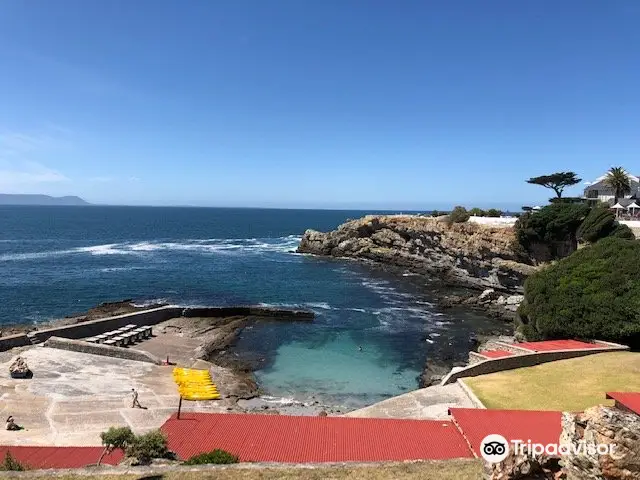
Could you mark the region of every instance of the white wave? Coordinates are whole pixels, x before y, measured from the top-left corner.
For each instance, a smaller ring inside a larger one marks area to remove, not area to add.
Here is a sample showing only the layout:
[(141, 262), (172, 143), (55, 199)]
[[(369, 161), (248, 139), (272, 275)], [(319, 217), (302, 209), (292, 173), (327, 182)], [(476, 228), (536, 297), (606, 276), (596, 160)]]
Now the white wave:
[(80, 247), (74, 250), (75, 252), (88, 253), (92, 255), (107, 255), (124, 254), (128, 254), (132, 252), (121, 248), (117, 248), (118, 244), (105, 244), (103, 245), (99, 245), (84, 247)]
[(431, 344), (435, 343), (434, 340), (429, 339), (425, 339), (425, 341)]
[(347, 310), (359, 312), (366, 313), (366, 309), (360, 308), (347, 308)]
[(277, 397), (266, 395), (258, 397), (263, 401), (268, 403), (277, 404), (298, 404), (302, 405), (303, 403), (293, 398), (281, 397)]
[(332, 310), (333, 308), (328, 303), (324, 302), (310, 302), (305, 304), (309, 306), (309, 307), (322, 309), (327, 310)]
[(100, 272), (108, 273), (115, 272), (127, 271), (140, 270), (144, 269), (145, 267), (128, 266), (126, 267), (112, 267), (102, 268), (101, 267)]
[(293, 235), (282, 237), (273, 238), (217, 239), (192, 239), (179, 242), (177, 241), (171, 242), (149, 241), (115, 243), (94, 245), (62, 250), (52, 251), (17, 253), (9, 253), (0, 255), (0, 261), (8, 261), (31, 260), (56, 256), (79, 254), (88, 254), (96, 256), (109, 255), (147, 255), (157, 251), (183, 251), (207, 254), (242, 253), (256, 254), (269, 253), (293, 253), (297, 247), (301, 237)]

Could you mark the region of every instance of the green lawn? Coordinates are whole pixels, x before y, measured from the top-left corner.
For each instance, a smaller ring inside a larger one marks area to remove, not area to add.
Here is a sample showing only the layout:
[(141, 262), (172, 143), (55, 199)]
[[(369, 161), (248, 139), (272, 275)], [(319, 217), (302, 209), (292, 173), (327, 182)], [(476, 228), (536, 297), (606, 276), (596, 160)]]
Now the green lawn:
[(221, 469), (211, 466), (208, 471), (196, 472), (189, 471), (160, 473), (156, 475), (149, 473), (142, 475), (120, 474), (88, 475), (68, 475), (56, 476), (56, 480), (139, 480), (143, 479), (172, 480), (212, 480), (216, 479), (233, 480), (344, 480), (402, 480), (416, 478), (427, 480), (476, 480), (482, 476), (482, 463), (477, 460), (453, 460), (449, 461), (409, 463), (396, 463), (373, 466), (334, 466), (307, 468), (303, 467), (259, 468), (249, 468), (241, 466)]
[(463, 379), (487, 408), (507, 409), (579, 411), (600, 404), (612, 405), (611, 401), (605, 400), (605, 391), (640, 391), (640, 353), (624, 352), (612, 352), (547, 363), (540, 365)]

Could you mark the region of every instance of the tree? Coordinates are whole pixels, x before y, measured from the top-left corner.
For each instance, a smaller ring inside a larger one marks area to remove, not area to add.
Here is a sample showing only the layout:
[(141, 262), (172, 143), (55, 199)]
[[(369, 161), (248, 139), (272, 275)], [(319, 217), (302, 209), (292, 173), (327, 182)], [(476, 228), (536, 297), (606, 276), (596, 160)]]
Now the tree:
[(529, 178), (526, 183), (538, 185), (551, 189), (557, 194), (557, 198), (561, 198), (564, 188), (577, 184), (582, 180), (573, 172), (559, 172), (548, 175)]
[(496, 217), (501, 217), (502, 213), (503, 212), (497, 209), (493, 208), (486, 211), (486, 216), (491, 217), (498, 218)]
[(97, 463), (98, 467), (100, 465), (105, 455), (110, 453), (117, 449), (123, 450), (123, 454), (135, 440), (135, 436), (129, 427), (110, 427), (109, 430), (100, 434), (103, 446), (105, 447)]
[(640, 241), (609, 237), (577, 251), (571, 255), (531, 275), (525, 282), (525, 299), (518, 309), (518, 332), (529, 340), (582, 338), (608, 340), (629, 345), (633, 348), (640, 347), (640, 264)]
[(547, 261), (567, 256), (577, 249), (577, 231), (589, 212), (589, 207), (584, 204), (562, 203), (554, 203), (539, 210), (525, 213), (516, 221), (515, 230), (517, 241), (533, 259), (540, 261)]
[(614, 190), (615, 199), (615, 203), (617, 203), (619, 198), (623, 198), (627, 194), (631, 192), (631, 184), (629, 176), (625, 170), (621, 167), (612, 167), (607, 174), (603, 182)]

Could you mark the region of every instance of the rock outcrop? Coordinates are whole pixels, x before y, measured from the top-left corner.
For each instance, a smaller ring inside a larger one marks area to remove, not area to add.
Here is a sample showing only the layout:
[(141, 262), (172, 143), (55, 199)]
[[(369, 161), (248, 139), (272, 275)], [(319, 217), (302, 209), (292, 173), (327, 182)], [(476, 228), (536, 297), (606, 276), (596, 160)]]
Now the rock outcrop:
[(297, 252), (339, 257), (354, 257), (405, 268), (413, 272), (434, 275), (451, 284), (482, 289), (493, 288), (500, 291), (521, 292), (524, 279), (536, 269), (521, 256), (516, 247), (514, 233), (511, 227), (488, 226), (470, 223), (449, 224), (441, 219), (426, 217), (402, 215), (369, 216), (343, 224), (336, 230), (325, 233), (312, 230), (306, 230)]

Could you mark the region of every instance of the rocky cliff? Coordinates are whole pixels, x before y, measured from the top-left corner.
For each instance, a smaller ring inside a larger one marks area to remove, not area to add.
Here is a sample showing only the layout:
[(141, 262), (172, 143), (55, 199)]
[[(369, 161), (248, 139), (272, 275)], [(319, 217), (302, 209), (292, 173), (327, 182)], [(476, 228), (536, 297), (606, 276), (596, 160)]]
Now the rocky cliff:
[(391, 215), (387, 216), (369, 216), (347, 222), (333, 231), (325, 233), (312, 230), (305, 231), (297, 252), (339, 257), (355, 257), (404, 268), (413, 272), (434, 275), (451, 284), (481, 289), (490, 288), (503, 291), (520, 292), (525, 278), (536, 268), (528, 264), (517, 251), (513, 229), (509, 227), (496, 227), (470, 223), (450, 224), (442, 219), (415, 216)]

